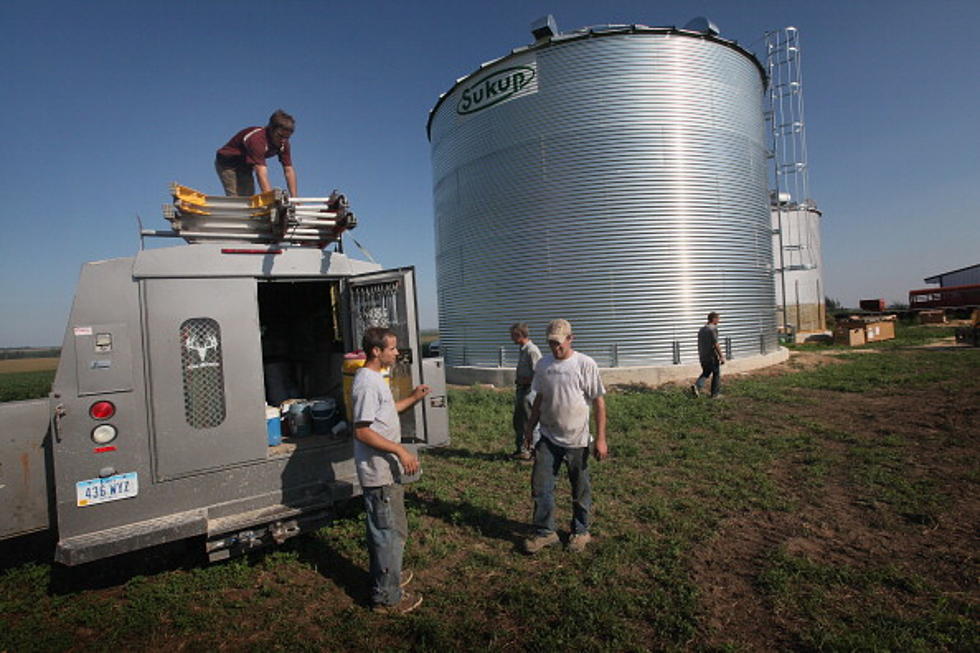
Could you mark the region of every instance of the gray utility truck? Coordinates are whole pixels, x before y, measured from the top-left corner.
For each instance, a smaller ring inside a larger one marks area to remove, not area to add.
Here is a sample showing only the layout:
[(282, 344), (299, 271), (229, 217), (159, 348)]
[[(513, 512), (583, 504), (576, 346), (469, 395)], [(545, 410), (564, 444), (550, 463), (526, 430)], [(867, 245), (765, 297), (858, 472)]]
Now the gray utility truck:
[[(351, 358), (366, 327), (386, 326), (397, 332), (400, 356), (388, 375), (396, 400), (421, 382), (433, 387), (426, 399), (401, 415), (403, 440), (415, 448), (448, 443), (448, 420), (442, 359), (421, 359), (413, 268), (382, 270), (378, 264), (349, 258), (341, 252), (340, 233), (353, 225), (353, 216), (339, 197), (292, 199), (277, 194), (268, 210), (255, 208), (255, 198), (187, 198), (174, 188), (174, 204), (165, 208), (171, 231), (141, 231), (144, 236), (182, 236), (189, 244), (140, 250), (134, 257), (92, 262), (82, 268), (50, 398), (0, 404), (0, 540), (52, 528), (57, 532), (56, 560), (70, 566), (185, 538), (199, 538), (213, 561), (325, 525), (334, 503), (361, 493), (354, 468), (352, 430), (343, 410), (355, 363)], [(276, 436), (279, 403), (292, 409), (294, 404), (320, 397), (322, 406), (337, 408), (320, 429), (297, 421), (281, 440)]]

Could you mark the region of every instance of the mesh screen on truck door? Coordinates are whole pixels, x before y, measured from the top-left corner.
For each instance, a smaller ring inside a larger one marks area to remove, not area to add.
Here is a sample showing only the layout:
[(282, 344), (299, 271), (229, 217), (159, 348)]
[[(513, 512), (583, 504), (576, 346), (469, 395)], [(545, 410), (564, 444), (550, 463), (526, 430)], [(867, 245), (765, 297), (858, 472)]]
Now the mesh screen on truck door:
[(213, 428), (219, 426), (224, 420), (226, 415), (220, 328), (215, 320), (208, 318), (192, 318), (183, 322), (180, 327), (181, 358), (185, 411), (185, 416), (188, 424), (197, 429)]

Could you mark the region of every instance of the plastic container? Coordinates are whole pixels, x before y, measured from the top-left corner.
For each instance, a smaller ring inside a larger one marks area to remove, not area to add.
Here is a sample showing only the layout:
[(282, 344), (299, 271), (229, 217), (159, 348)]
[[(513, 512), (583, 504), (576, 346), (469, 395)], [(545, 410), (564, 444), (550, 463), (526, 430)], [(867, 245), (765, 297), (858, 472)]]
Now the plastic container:
[(311, 435), (311, 425), (310, 404), (305, 400), (297, 400), (289, 405), (286, 416), (290, 437), (305, 437)]
[(267, 405), (265, 410), (266, 416), (267, 428), (268, 446), (276, 446), (281, 444), (282, 438), (281, 419), (280, 410), (272, 406)]
[(310, 405), (310, 410), (312, 422), (312, 433), (319, 435), (326, 435), (331, 433), (332, 426), (337, 422), (338, 418), (337, 402), (332, 398), (327, 397), (313, 400)]

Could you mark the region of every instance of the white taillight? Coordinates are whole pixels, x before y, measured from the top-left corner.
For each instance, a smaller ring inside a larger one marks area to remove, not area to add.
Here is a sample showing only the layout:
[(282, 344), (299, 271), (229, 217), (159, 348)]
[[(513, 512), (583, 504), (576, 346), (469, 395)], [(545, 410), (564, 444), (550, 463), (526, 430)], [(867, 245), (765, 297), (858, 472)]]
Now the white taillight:
[(96, 444), (103, 445), (113, 441), (117, 436), (117, 429), (113, 426), (109, 424), (102, 424), (93, 429), (91, 434), (91, 438)]

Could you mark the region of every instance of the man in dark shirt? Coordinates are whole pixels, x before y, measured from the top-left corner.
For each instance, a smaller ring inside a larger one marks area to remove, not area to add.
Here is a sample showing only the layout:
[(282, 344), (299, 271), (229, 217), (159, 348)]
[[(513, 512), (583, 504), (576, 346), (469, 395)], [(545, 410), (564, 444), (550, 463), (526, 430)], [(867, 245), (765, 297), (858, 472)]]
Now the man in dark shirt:
[(720, 396), (721, 389), (720, 374), (720, 366), (726, 361), (719, 345), (718, 332), (718, 326), (720, 319), (718, 312), (710, 312), (707, 317), (707, 323), (698, 331), (698, 350), (702, 373), (691, 387), (692, 395), (698, 398), (707, 379), (711, 376), (711, 397), (716, 398)]
[(215, 166), (226, 196), (249, 196), (255, 194), (255, 187), (253, 179), (253, 170), (259, 182), (260, 192), (266, 192), (272, 189), (269, 179), (266, 159), (277, 155), (282, 166), (290, 196), (297, 197), (297, 176), (292, 164), (289, 139), (295, 128), (295, 119), (280, 109), (271, 115), (267, 127), (248, 127), (235, 134), (216, 154)]

